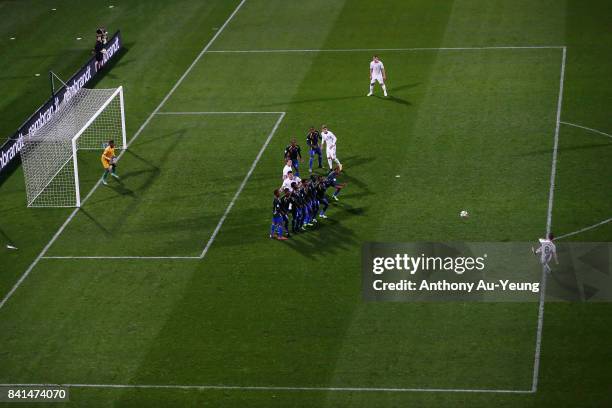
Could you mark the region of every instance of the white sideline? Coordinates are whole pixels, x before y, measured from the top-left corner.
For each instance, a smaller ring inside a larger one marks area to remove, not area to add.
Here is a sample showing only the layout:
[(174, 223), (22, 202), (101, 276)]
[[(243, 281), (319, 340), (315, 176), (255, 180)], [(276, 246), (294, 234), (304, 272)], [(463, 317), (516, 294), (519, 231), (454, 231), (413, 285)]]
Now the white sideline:
[(576, 124), (568, 122), (561, 121), (560, 123), (570, 126), (578, 128), (596, 133), (605, 136), (612, 138), (612, 134), (610, 134), (591, 128)]
[(221, 385), (176, 385), (134, 384), (0, 384), (0, 387), (62, 387), (85, 388), (118, 388), (155, 389), (206, 390), (229, 390), (252, 391), (310, 391), (323, 392), (332, 391), (355, 392), (411, 392), (434, 393), (446, 392), (455, 393), (478, 393), (533, 394), (532, 390), (483, 389), (417, 388), (395, 388), (361, 387), (302, 387), (280, 386), (243, 386)]
[(583, 228), (578, 230), (555, 237), (555, 241), (575, 235), (593, 229), (610, 222), (612, 221), (612, 217), (607, 219), (600, 222)]
[[(155, 115), (167, 101), (201, 58), (207, 51), (247, 0), (242, 0), (230, 15), (224, 23), (202, 50), (187, 69), (177, 81), (167, 94), (136, 132), (128, 144), (129, 146), (137, 138)], [(70, 215), (35, 259), (30, 265), (11, 289), (3, 298), (0, 302), (0, 311), (17, 289), (29, 275), (34, 268), (43, 257), (51, 246), (78, 212), (80, 208), (75, 208)], [(100, 179), (82, 201), (82, 206), (88, 199), (101, 184)], [(118, 161), (125, 152), (125, 149), (118, 157)]]
[[(560, 123), (563, 95), (564, 82), (566, 58), (566, 47), (563, 47), (560, 74), (558, 99), (552, 158), (550, 181), (547, 216), (546, 229), (546, 237), (551, 232), (552, 224), (552, 213), (553, 209), (558, 147)], [(536, 393), (538, 387), (541, 352), (542, 334), (544, 315), (547, 277), (548, 274), (543, 266), (542, 271), (540, 296), (539, 300), (536, 338), (532, 382), (532, 387), (531, 392)]]
[(230, 54), (253, 53), (307, 53), (330, 52), (385, 52), (420, 51), (454, 51), (477, 50), (496, 50), (537, 49), (562, 49), (566, 46), (482, 46), (480, 47), (477, 46), (473, 47), (422, 47), (400, 48), (361, 48), (339, 49), (270, 49), (248, 50), (212, 50), (208, 53), (225, 53)]

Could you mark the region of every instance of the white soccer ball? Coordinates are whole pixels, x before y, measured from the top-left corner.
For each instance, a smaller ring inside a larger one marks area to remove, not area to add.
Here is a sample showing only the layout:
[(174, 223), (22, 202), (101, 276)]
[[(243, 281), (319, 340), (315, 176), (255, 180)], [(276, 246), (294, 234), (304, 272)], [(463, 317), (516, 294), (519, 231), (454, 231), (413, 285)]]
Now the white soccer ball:
[(469, 215), (468, 211), (464, 210), (462, 210), (459, 215), (460, 215), (461, 218), (465, 218), (469, 217)]

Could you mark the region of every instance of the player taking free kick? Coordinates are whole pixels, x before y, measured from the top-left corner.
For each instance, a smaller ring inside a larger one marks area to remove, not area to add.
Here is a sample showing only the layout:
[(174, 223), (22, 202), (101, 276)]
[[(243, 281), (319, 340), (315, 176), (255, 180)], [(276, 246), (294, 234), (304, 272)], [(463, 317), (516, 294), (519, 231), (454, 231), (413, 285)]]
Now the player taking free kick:
[(104, 168), (104, 173), (102, 177), (102, 182), (105, 186), (108, 184), (106, 180), (110, 173), (114, 178), (119, 179), (119, 177), (116, 173), (116, 167), (115, 146), (114, 141), (110, 140), (101, 157), (101, 161)]
[(385, 84), (386, 78), (386, 74), (384, 66), (381, 60), (378, 59), (378, 56), (374, 55), (372, 60), (370, 64), (370, 83), (369, 92), (366, 96), (372, 96), (375, 82), (379, 82), (380, 83), (384, 93), (384, 96), (388, 96), (387, 91)]
[(545, 238), (540, 238), (539, 241), (540, 246), (537, 250), (532, 247), (533, 252), (540, 257), (540, 261), (544, 269), (549, 273), (552, 271), (549, 264), (553, 258), (557, 264), (559, 264), (557, 256), (556, 246), (553, 242), (554, 238), (553, 234), (549, 233)]

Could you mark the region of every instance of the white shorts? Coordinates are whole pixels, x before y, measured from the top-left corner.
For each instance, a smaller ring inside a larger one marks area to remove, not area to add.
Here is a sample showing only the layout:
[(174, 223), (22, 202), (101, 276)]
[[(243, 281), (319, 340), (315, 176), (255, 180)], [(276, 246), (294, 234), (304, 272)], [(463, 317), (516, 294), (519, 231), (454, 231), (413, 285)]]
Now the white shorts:
[(336, 146), (334, 145), (332, 146), (328, 146), (326, 151), (327, 155), (327, 159), (328, 158), (333, 160), (336, 159)]
[(553, 257), (552, 253), (542, 253), (540, 257), (540, 261), (542, 265), (547, 265), (551, 262)]
[(370, 83), (373, 84), (376, 82), (377, 82), (382, 85), (384, 85), (384, 81), (382, 76), (373, 76), (371, 79)]

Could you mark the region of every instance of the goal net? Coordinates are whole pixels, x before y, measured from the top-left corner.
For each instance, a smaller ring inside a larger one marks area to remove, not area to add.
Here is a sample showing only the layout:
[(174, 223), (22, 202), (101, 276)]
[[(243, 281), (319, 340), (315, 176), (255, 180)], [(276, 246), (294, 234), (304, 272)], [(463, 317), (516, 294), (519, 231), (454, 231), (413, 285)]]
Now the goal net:
[(82, 88), (58, 109), (49, 121), (33, 134), (24, 138), (24, 144), (21, 153), (26, 189), (28, 207), (80, 207), (81, 202), (77, 154), (78, 150), (98, 150), (101, 154), (109, 140), (114, 140), (116, 149), (127, 149), (123, 96), (123, 91), (120, 87), (113, 89), (90, 89)]

